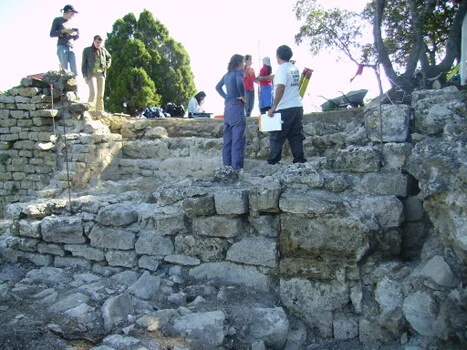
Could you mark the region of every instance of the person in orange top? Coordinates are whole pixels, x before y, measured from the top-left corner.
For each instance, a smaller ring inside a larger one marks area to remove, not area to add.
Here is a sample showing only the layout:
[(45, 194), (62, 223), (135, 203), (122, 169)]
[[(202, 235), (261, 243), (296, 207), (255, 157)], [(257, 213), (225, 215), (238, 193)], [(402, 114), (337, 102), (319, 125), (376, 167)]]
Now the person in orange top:
[(257, 82), (256, 79), (254, 69), (251, 67), (252, 63), (252, 55), (245, 55), (245, 64), (243, 70), (243, 74), (245, 94), (245, 111), (246, 117), (250, 117), (254, 104), (254, 83)]

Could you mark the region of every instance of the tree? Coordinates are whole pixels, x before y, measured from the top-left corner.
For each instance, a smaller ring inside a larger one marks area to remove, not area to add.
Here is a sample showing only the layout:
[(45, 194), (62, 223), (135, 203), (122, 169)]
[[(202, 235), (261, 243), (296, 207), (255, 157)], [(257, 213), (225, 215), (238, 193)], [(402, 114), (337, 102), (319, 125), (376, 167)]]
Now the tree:
[(112, 56), (112, 65), (108, 72), (105, 95), (108, 100), (107, 107), (112, 111), (117, 112), (124, 111), (132, 115), (148, 105), (153, 106), (164, 106), (169, 102), (185, 105), (190, 98), (195, 94), (194, 76), (191, 70), (189, 56), (183, 46), (170, 37), (167, 28), (152, 16), (151, 12), (144, 10), (140, 15), (138, 21), (132, 13), (128, 14), (114, 23), (112, 32), (107, 34), (106, 47)]
[[(325, 10), (319, 5), (317, 0), (298, 0), (295, 6), (295, 12), (298, 19), (305, 21), (296, 37), (297, 44), (307, 40), (314, 54), (325, 48), (337, 49), (356, 63), (370, 66), (376, 69), (381, 65), (390, 82), (407, 92), (413, 91), (415, 85), (414, 75), (419, 70), (427, 79), (439, 76), (449, 71), (455, 61), (460, 61), (461, 28), (467, 7), (467, 0), (377, 0), (369, 1), (364, 11), (360, 14), (338, 9)], [(373, 43), (360, 41), (368, 26), (372, 26)]]

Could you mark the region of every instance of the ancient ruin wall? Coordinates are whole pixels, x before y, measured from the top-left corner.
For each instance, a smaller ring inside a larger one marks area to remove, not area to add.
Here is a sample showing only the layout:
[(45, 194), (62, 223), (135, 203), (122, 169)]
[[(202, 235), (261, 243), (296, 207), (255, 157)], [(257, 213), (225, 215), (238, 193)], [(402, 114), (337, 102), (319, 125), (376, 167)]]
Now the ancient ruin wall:
[[(62, 136), (74, 145), (69, 153), (74, 187), (83, 187), (92, 179), (128, 179), (136, 175), (148, 179), (158, 174), (167, 182), (179, 175), (180, 179), (145, 193), (127, 191), (117, 194), (81, 195), (76, 192), (71, 201), (65, 196), (9, 205), (6, 214), (12, 222), (12, 233), (18, 238), (5, 255), (11, 259), (26, 258), (41, 266), (108, 266), (155, 271), (161, 266), (179, 266), (187, 277), (198, 279), (218, 279), (226, 283), (238, 283), (266, 292), (278, 291), (286, 311), (303, 320), (316, 337), (386, 341), (401, 336), (408, 324), (418, 334), (446, 339), (463, 336), (455, 326), (457, 319), (452, 311), (458, 303), (465, 255), (465, 138), (465, 93), (452, 89), (414, 93), (412, 106), (370, 106), (363, 113), (340, 116), (325, 114), (305, 118), (307, 164), (275, 167), (262, 166), (268, 139), (258, 132), (254, 120), (249, 121), (247, 169), (243, 175), (217, 169), (221, 143), (218, 137), (196, 138), (192, 128), (199, 132), (213, 126), (212, 122), (125, 120), (102, 115), (98, 123), (86, 110), (76, 113), (75, 123), (68, 125), (75, 131)], [(50, 183), (63, 192), (66, 187), (53, 173)], [(107, 158), (97, 156), (116, 144), (119, 150)], [(11, 140), (5, 153), (12, 153), (19, 141)], [(181, 181), (197, 168), (200, 175)], [(79, 111), (78, 102), (64, 109)], [(220, 136), (216, 120), (212, 132)], [(406, 263), (408, 259), (416, 262), (416, 268)], [(10, 109), (5, 120), (13, 119)], [(105, 125), (118, 134), (107, 132)]]

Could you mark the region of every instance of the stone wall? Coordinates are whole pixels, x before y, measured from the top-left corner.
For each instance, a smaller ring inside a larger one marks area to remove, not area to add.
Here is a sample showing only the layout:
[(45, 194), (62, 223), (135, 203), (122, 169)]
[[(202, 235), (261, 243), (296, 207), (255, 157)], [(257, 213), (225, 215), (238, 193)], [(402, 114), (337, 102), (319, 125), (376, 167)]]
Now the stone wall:
[[(277, 293), (288, 317), (299, 319), (306, 327), (305, 336), (309, 342), (329, 338), (344, 340), (357, 338), (362, 342), (388, 342), (399, 338), (403, 343), (416, 336), (419, 346), (449, 346), (466, 342), (465, 328), (467, 292), (465, 288), (466, 236), (466, 99), (465, 92), (448, 88), (438, 91), (418, 91), (413, 94), (411, 106), (396, 105), (370, 106), (337, 114), (325, 113), (306, 116), (304, 124), (307, 163), (291, 165), (289, 153), (285, 150), (284, 165), (266, 165), (267, 136), (258, 132), (255, 118), (248, 120), (246, 169), (242, 174), (220, 166), (221, 122), (216, 120), (129, 120), (123, 116), (95, 115), (86, 110), (74, 114), (71, 130), (61, 137), (67, 144), (72, 180), (64, 181), (56, 172), (52, 173), (49, 185), (41, 189), (41, 198), (25, 202), (15, 197), (5, 209), (12, 238), (3, 256), (13, 261), (23, 257), (40, 266), (70, 267), (79, 266), (96, 271), (105, 266), (159, 274), (176, 268), (185, 280), (216, 281), (226, 285), (237, 284), (265, 293)], [(13, 139), (5, 152), (13, 152), (19, 140)], [(78, 102), (67, 110), (79, 111)], [(4, 120), (13, 120), (11, 109)], [(66, 191), (69, 182), (72, 186), (72, 195)]]

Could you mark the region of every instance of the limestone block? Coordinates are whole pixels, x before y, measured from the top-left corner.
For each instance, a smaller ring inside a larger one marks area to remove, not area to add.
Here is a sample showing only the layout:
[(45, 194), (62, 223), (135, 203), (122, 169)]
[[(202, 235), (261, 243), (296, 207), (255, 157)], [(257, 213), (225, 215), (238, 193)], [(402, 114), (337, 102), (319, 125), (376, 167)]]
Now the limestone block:
[(344, 284), (333, 282), (324, 282), (298, 278), (286, 279), (282, 278), (280, 281), (280, 297), (283, 305), (306, 323), (309, 327), (317, 329), (321, 337), (329, 338), (332, 337), (333, 331), (332, 325), (333, 317), (333, 312), (344, 308), (350, 300), (348, 287)]
[(220, 347), (224, 340), (223, 324), (225, 319), (225, 314), (221, 311), (210, 311), (212, 312), (198, 313), (193, 313), (181, 316), (174, 319), (173, 330), (174, 334), (187, 340), (193, 348), (202, 349), (214, 349)]
[(193, 216), (207, 216), (215, 214), (216, 211), (214, 201), (214, 195), (206, 195), (208, 196), (193, 197), (185, 199), (182, 204), (183, 209), (188, 215)]
[(127, 226), (134, 223), (138, 220), (138, 213), (135, 208), (132, 204), (120, 203), (114, 204), (108, 205), (102, 208), (97, 215), (96, 220), (100, 225), (105, 226)]
[(159, 276), (154, 276), (149, 273), (150, 272), (144, 271), (138, 280), (129, 287), (127, 291), (132, 294), (141, 299), (149, 299), (155, 295), (159, 291), (161, 279)]
[(427, 293), (421, 291), (417, 291), (412, 293), (405, 298), (402, 307), (404, 315), (407, 320), (415, 331), (424, 336), (430, 337), (434, 336), (434, 331), (433, 324), (436, 319), (436, 304), (432, 297)]
[(189, 276), (199, 280), (211, 280), (216, 279), (225, 283), (232, 283), (252, 288), (256, 290), (267, 291), (271, 288), (271, 282), (269, 277), (259, 271), (256, 267), (240, 265), (228, 262), (211, 262), (209, 263), (204, 263), (189, 270)]
[(278, 254), (276, 241), (271, 239), (260, 237), (245, 237), (240, 241), (233, 244), (227, 252), (226, 259), (234, 262), (243, 263), (249, 265), (256, 265), (270, 267), (277, 267), (277, 258)]
[(174, 245), (172, 241), (169, 237), (165, 236), (153, 231), (144, 230), (144, 231), (139, 232), (137, 240), (135, 244), (135, 250), (138, 255), (146, 254), (152, 256), (163, 256), (172, 254), (174, 251)]
[(380, 152), (377, 147), (372, 147), (369, 146), (365, 147), (355, 147), (347, 149), (340, 149), (328, 156), (328, 166), (335, 171), (363, 173), (376, 172), (380, 169), (381, 165)]
[(317, 170), (312, 162), (301, 164), (297, 164), (293, 167), (287, 167), (281, 174), (281, 182), (285, 184), (302, 184), (307, 185), (308, 188), (322, 188), (325, 182), (324, 177), (321, 171)]
[(172, 254), (174, 255), (169, 255), (164, 258), (164, 261), (174, 264), (186, 266), (196, 266), (200, 265), (200, 260), (196, 258), (189, 256), (181, 254)]
[(39, 243), (37, 247), (37, 251), (41, 254), (48, 254), (53, 255), (64, 256), (65, 253), (64, 248), (57, 244), (55, 244)]
[(36, 220), (29, 220), (23, 219), (19, 221), (18, 226), (18, 234), (19, 236), (35, 238), (41, 238), (40, 227), (40, 221)]
[(373, 320), (361, 319), (359, 323), (359, 341), (362, 343), (376, 342), (381, 343), (386, 343), (393, 340), (393, 337), (387, 329), (381, 326), (378, 322)]
[(241, 234), (244, 230), (241, 218), (236, 218), (217, 216), (211, 216), (209, 217), (195, 217), (193, 220), (192, 229), (193, 233), (199, 235), (203, 236), (220, 237), (229, 238), (237, 236)]
[(294, 277), (311, 278), (319, 280), (329, 280), (335, 277), (335, 272), (336, 266), (330, 261), (321, 261), (314, 259), (309, 259), (305, 258), (282, 258), (280, 261), (280, 272), (281, 276), (286, 277)]
[(105, 257), (107, 261), (110, 266), (116, 266), (130, 268), (136, 267), (138, 263), (136, 253), (133, 251), (110, 250), (105, 253)]
[(257, 217), (249, 216), (249, 222), (258, 233), (263, 236), (273, 238), (278, 237), (280, 225), (279, 220), (279, 215), (261, 215)]
[(292, 189), (287, 189), (282, 194), (279, 200), (279, 206), (281, 211), (294, 214), (308, 214), (314, 216), (322, 216), (328, 214), (335, 214), (344, 211), (343, 199), (338, 195), (325, 190), (308, 190), (308, 191)]
[(85, 243), (85, 238), (83, 232), (83, 223), (81, 218), (77, 217), (59, 217), (61, 216), (53, 217), (49, 216), (42, 219), (40, 226), (41, 233), (44, 241), (52, 243), (63, 243), (78, 244)]
[(17, 103), (16, 105), (18, 110), (34, 111), (37, 108), (36, 104), (32, 103)]
[(365, 124), (370, 140), (382, 142), (403, 142), (407, 141), (409, 134), (410, 106), (404, 105), (382, 105), (382, 116), (380, 113), (380, 108), (368, 109), (365, 112)]
[(460, 120), (465, 117), (467, 110), (465, 103), (465, 96), (453, 86), (438, 90), (430, 90), (414, 91), (412, 101), (412, 105), (414, 112), (415, 131), (424, 134), (436, 134), (442, 132), (445, 126), (450, 123)]
[(359, 330), (358, 326), (359, 328), (358, 322), (352, 319), (339, 319), (333, 321), (333, 337), (336, 339), (352, 339), (358, 337)]
[(422, 270), (421, 274), (427, 279), (435, 283), (439, 286), (446, 287), (454, 287), (458, 284), (458, 280), (452, 272), (450, 266), (446, 262), (442, 256), (438, 255), (431, 258), (425, 265)]
[[(128, 250), (134, 249), (136, 238), (135, 233), (123, 228), (105, 227), (95, 223), (89, 235), (90, 245), (94, 247), (101, 248), (113, 249)], [(67, 242), (70, 243), (76, 243), (74, 242)], [(78, 243), (84, 243), (82, 242), (75, 242)]]
[(398, 309), (402, 305), (403, 299), (403, 294), (401, 286), (398, 282), (386, 276), (378, 282), (376, 287), (375, 294), (375, 299), (378, 303), (381, 311), (384, 316), (391, 313)]
[(159, 212), (156, 212), (149, 210), (149, 207), (141, 207), (141, 210), (138, 211), (139, 218), (138, 219), (138, 224), (142, 227), (148, 229), (154, 229), (158, 233), (164, 235), (172, 235), (186, 233), (187, 229), (184, 218), (185, 218), (184, 213), (169, 213), (167, 214)]
[(387, 171), (391, 170), (395, 170), (399, 171), (407, 168), (407, 162), (411, 152), (413, 148), (413, 145), (408, 143), (384, 143), (382, 152), (383, 160), (383, 165), (382, 169)]
[(84, 269), (89, 270), (91, 269), (91, 263), (87, 260), (83, 258), (55, 256), (54, 259), (54, 266), (59, 268), (80, 267)]
[(388, 196), (392, 195), (401, 197), (405, 197), (407, 195), (408, 181), (408, 176), (399, 172), (393, 173), (383, 173), (365, 174), (358, 183), (355, 187), (356, 190), (363, 194), (378, 196)]
[(281, 192), (281, 186), (279, 182), (271, 181), (266, 179), (259, 183), (253, 188), (249, 190), (249, 201), (250, 211), (253, 216), (257, 216), (261, 213), (268, 212), (279, 212), (279, 199)]
[(220, 190), (215, 192), (214, 195), (215, 209), (218, 214), (223, 215), (236, 215), (248, 213), (249, 208), (248, 199), (248, 191), (244, 189), (232, 189), (228, 189)]
[(15, 103), (15, 96), (8, 95), (4, 94), (0, 94), (0, 103), (9, 103), (7, 104)]
[(287, 339), (289, 328), (289, 322), (286, 313), (282, 307), (276, 307), (274, 308), (255, 308), (251, 311), (253, 312), (252, 321), (250, 327), (250, 336), (254, 339), (263, 341), (268, 348), (277, 349), (282, 349)]
[(40, 266), (44, 266), (46, 267), (52, 265), (54, 259), (52, 255), (45, 254), (31, 253), (25, 253), (21, 256), (26, 259), (27, 259), (36, 265)]
[(87, 246), (88, 245), (79, 245), (65, 244), (64, 249), (66, 251), (71, 252), (74, 257), (82, 257), (86, 259), (86, 260), (99, 261), (104, 261), (104, 254), (103, 250)]
[(105, 301), (101, 309), (104, 322), (104, 327), (107, 333), (108, 332), (127, 320), (127, 316), (134, 313), (134, 309), (131, 296), (127, 293), (124, 293), (117, 296), (111, 297)]
[(281, 245), (281, 251), (287, 256), (291, 256), (299, 252), (306, 252), (309, 257), (325, 255), (333, 255), (340, 258), (350, 258), (355, 261), (359, 261), (370, 248), (370, 234), (368, 228), (361, 221), (354, 217), (319, 218), (313, 219), (282, 214), (281, 219), (282, 228), (280, 233)]
[(175, 238), (175, 251), (178, 253), (198, 257), (202, 262), (217, 261), (221, 261), (225, 259), (226, 251), (230, 245), (225, 239), (212, 237), (201, 237), (189, 235), (177, 235)]
[(158, 269), (159, 265), (159, 260), (152, 256), (144, 255), (140, 257), (140, 258), (138, 261), (138, 266), (141, 268), (146, 269), (151, 271), (155, 271)]
[[(400, 226), (404, 219), (403, 212), (403, 204), (396, 196), (382, 196), (380, 197), (366, 197), (359, 202), (360, 208), (368, 220), (375, 221), (379, 228), (383, 229), (392, 228), (396, 228)], [(371, 226), (370, 222), (368, 226)]]
[(22, 251), (27, 252), (34, 252), (37, 250), (37, 246), (40, 241), (38, 239), (30, 238), (14, 238), (16, 239), (12, 239), (9, 245), (11, 248)]

